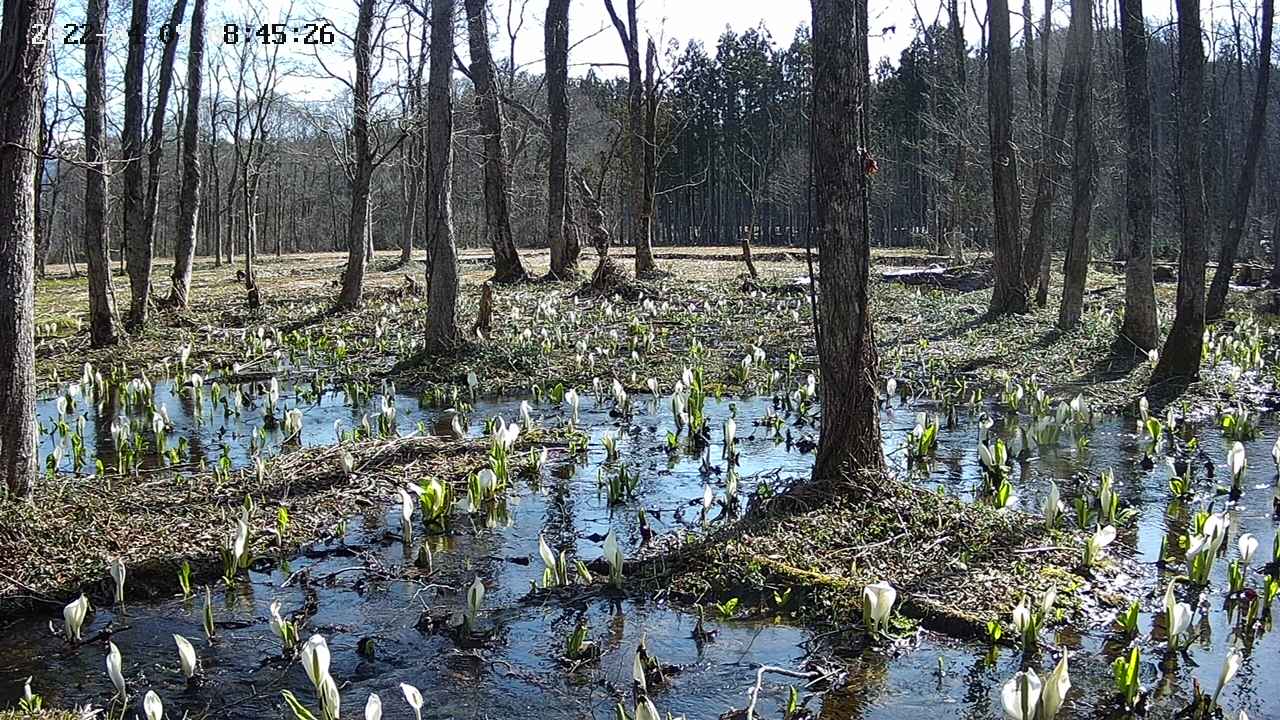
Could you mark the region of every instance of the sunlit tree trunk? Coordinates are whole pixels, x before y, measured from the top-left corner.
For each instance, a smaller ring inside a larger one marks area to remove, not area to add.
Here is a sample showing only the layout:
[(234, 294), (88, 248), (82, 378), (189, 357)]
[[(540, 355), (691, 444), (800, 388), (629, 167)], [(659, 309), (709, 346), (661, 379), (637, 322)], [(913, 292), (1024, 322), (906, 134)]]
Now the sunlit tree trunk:
[(1069, 329), (1078, 325), (1083, 309), (1083, 299), (1090, 257), (1090, 244), (1089, 233), (1095, 189), (1095, 175), (1096, 153), (1093, 132), (1092, 72), (1093, 24), (1092, 0), (1072, 0), (1073, 25), (1077, 28), (1071, 40), (1078, 45), (1076, 68), (1066, 68), (1075, 74), (1073, 191), (1071, 226), (1063, 272), (1064, 284), (1058, 321), (1058, 328)]
[(361, 303), (366, 265), (370, 254), (368, 244), (370, 189), (373, 167), (372, 151), (370, 146), (369, 127), (371, 72), (370, 62), (372, 30), (375, 0), (360, 0), (354, 45), (356, 71), (353, 89), (353, 113), (351, 139), (354, 156), (351, 183), (352, 200), (348, 219), (347, 238), (349, 255), (337, 304), (338, 308), (348, 309), (357, 307)]
[(865, 112), (869, 79), (866, 0), (812, 0), (814, 75), (812, 106), (815, 233), (823, 270), (819, 299), (820, 315), (818, 345), (821, 380), (822, 428), (813, 474), (815, 480), (836, 480), (846, 471), (884, 468), (877, 407), (877, 357), (870, 314), (868, 289), (870, 248), (867, 203), (869, 179), (864, 167), (864, 153), (868, 143)]
[(30, 42), (37, 32), (45, 33), (53, 14), (53, 0), (6, 0), (3, 9), (3, 20), (0, 30), (0, 122), (0, 299), (0, 403), (0, 480), (10, 496), (28, 495), (38, 475), (34, 356), (34, 221), (35, 215), (34, 184), (39, 162), (33, 153), (37, 140), (39, 118), (37, 109), (45, 87), (45, 67), (48, 44)]
[(545, 24), (546, 81), (548, 94), (549, 146), (547, 235), (551, 258), (550, 276), (560, 279), (572, 277), (577, 268), (579, 248), (566, 228), (568, 211), (568, 170), (567, 155), (569, 112), (569, 103), (567, 91), (567, 68), (569, 37), (569, 0), (549, 0)]
[(623, 204), (623, 243), (629, 241), (635, 250), (635, 270), (637, 274), (654, 270), (656, 266), (652, 253), (651, 239), (644, 230), (643, 209), (645, 201), (644, 178), (644, 113), (643, 84), (638, 46), (639, 38), (636, 0), (626, 0), (627, 20), (625, 24), (615, 10), (612, 0), (604, 0), (606, 8), (622, 43), (627, 58), (628, 74), (627, 98), (628, 118), (626, 137), (627, 200)]
[(485, 226), (494, 255), (495, 274), (492, 280), (499, 283), (519, 282), (526, 279), (526, 273), (515, 245), (511, 227), (509, 203), (510, 183), (506, 151), (503, 135), (503, 120), (496, 82), (494, 64), (490, 53), (485, 0), (465, 0), (471, 61), (471, 76), (474, 82), (483, 140), (483, 161)]
[[(89, 285), (91, 346), (98, 347), (113, 345), (118, 341), (115, 329), (113, 294), (108, 250), (110, 225), (107, 215), (107, 198), (108, 168), (104, 135), (105, 106), (105, 41), (86, 42), (84, 128), (85, 138), (86, 180), (84, 206), (84, 237)], [(87, 0), (87, 35), (91, 38), (101, 33), (105, 36), (107, 13), (107, 0)]]
[(1198, 378), (1205, 322), (1206, 204), (1202, 171), (1202, 126), (1204, 111), (1204, 55), (1199, 0), (1177, 0), (1178, 55), (1181, 74), (1178, 103), (1178, 178), (1180, 193), (1182, 242), (1179, 267), (1176, 315), (1152, 378), (1153, 383), (1179, 378), (1184, 380)]
[[(200, 209), (201, 175), (198, 144), (199, 112), (203, 74), (204, 41), (206, 0), (195, 0), (191, 22), (189, 51), (187, 62), (187, 104), (183, 127), (183, 167), (180, 193), (174, 268), (172, 275), (172, 292), (170, 300), (175, 306), (186, 308), (189, 298), (192, 268), (196, 247), (196, 233)], [(215, 256), (221, 255), (219, 250), (215, 248)], [(215, 185), (214, 194), (216, 199), (217, 190)]]
[(1124, 67), (1126, 131), (1126, 208), (1129, 243), (1126, 262), (1124, 319), (1120, 334), (1142, 350), (1152, 350), (1158, 345), (1159, 337), (1152, 264), (1152, 224), (1153, 220), (1151, 106), (1147, 30), (1144, 18), (1142, 0), (1120, 0), (1121, 27)]
[(428, 136), (427, 241), (430, 256), (427, 269), (429, 296), (425, 347), (428, 352), (440, 353), (452, 349), (459, 341), (457, 310), (459, 285), (456, 249), (453, 234), (451, 201), (453, 152), (452, 147), (453, 114), (451, 84), (454, 38), (455, 0), (431, 0), (432, 15), (428, 99)]
[(1247, 140), (1239, 176), (1231, 202), (1231, 211), (1221, 244), (1219, 260), (1207, 297), (1206, 317), (1215, 320), (1222, 315), (1239, 245), (1245, 231), (1250, 203), (1257, 174), (1258, 160), (1262, 153), (1269, 93), (1274, 19), (1274, 0), (1263, 0), (1261, 13), (1262, 35), (1259, 52), (1259, 70)]
[(131, 301), (125, 325), (130, 331), (141, 331), (147, 316), (150, 291), (152, 256), (145, 231), (144, 148), (144, 71), (148, 17), (148, 0), (132, 0), (128, 47), (124, 80), (124, 118), (121, 148), (124, 158), (123, 186), (121, 194), (123, 229), (122, 251), (126, 257)]
[(1017, 174), (1017, 156), (1013, 138), (1010, 19), (1007, 0), (992, 0), (987, 4), (990, 30), (988, 84), (993, 203), (994, 211), (993, 261), (994, 287), (988, 313), (994, 315), (1025, 312), (1027, 308), (1028, 285), (1022, 272), (1023, 252), (1020, 223), (1020, 191)]

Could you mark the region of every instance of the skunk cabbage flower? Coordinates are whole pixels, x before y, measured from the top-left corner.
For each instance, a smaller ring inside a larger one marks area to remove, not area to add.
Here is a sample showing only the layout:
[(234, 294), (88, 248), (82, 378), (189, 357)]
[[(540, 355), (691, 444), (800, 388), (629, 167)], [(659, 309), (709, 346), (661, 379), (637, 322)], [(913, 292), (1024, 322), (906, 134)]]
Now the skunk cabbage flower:
[(123, 699), (127, 697), (125, 682), (122, 672), (122, 657), (118, 648), (113, 642), (109, 641), (109, 652), (106, 660), (107, 672), (117, 692), (117, 696)]
[(897, 394), (898, 386), (896, 378), (890, 377), (886, 383), (886, 399), (890, 400)]
[(81, 629), (89, 608), (89, 602), (86, 596), (81, 594), (78, 599), (66, 605), (63, 612), (64, 618), (64, 632), (68, 640), (81, 641)]
[(654, 378), (648, 378), (646, 381), (646, 385), (652, 395), (656, 398), (659, 393), (659, 388), (658, 381)]
[(365, 720), (381, 720), (382, 716), (382, 704), (378, 693), (371, 693), (367, 700), (364, 712)]
[(1188, 603), (1174, 603), (1167, 613), (1166, 630), (1170, 647), (1179, 647), (1180, 639), (1190, 627), (1193, 615), (1192, 609)]
[(1031, 612), (1026, 602), (1025, 595), (1012, 612), (1012, 620), (1013, 624), (1019, 633), (1023, 633), (1031, 622)]
[(532, 430), (534, 426), (531, 414), (531, 407), (527, 401), (522, 400), (519, 411), (521, 420), (521, 425), (527, 430)]
[(1001, 700), (1004, 713), (1007, 720), (1035, 720), (1037, 713), (1037, 708), (1042, 692), (1043, 684), (1033, 669), (1025, 672), (1019, 672), (1002, 686), (1001, 695)]
[[(192, 644), (184, 637), (180, 635), (174, 634), (173, 638), (177, 647), (182, 671), (185, 677), (189, 679), (193, 677), (197, 668), (197, 658), (195, 650)], [(274, 608), (278, 613), (278, 604), (274, 604)]]
[(568, 405), (570, 409), (572, 421), (576, 423), (579, 417), (579, 396), (575, 389), (570, 388), (564, 395), (564, 400)]
[(109, 572), (115, 583), (115, 602), (121, 605), (124, 601), (124, 597), (126, 574), (126, 569), (123, 560), (117, 557), (110, 560), (108, 564)]
[(1062, 657), (1048, 677), (1044, 681), (1041, 697), (1042, 703), (1042, 720), (1054, 720), (1061, 708), (1071, 685), (1068, 669), (1068, 659), (1065, 651)]
[(1279, 436), (1273, 445), (1271, 453), (1273, 459), (1277, 466), (1280, 466), (1280, 438)]
[(147, 720), (162, 720), (163, 716), (163, 704), (159, 696), (153, 691), (149, 690), (144, 697), (144, 710)]
[(702, 501), (702, 506), (704, 514), (711, 509), (714, 499), (714, 493), (710, 485), (704, 485), (704, 491)]
[(1238, 540), (1238, 548), (1242, 564), (1248, 566), (1251, 562), (1259, 546), (1259, 542), (1255, 536), (1249, 533), (1243, 533)]
[(349, 476), (353, 474), (355, 466), (355, 457), (348, 451), (344, 450), (340, 460), (341, 467), (344, 475)]
[(637, 703), (634, 715), (635, 720), (661, 720), (661, 716), (652, 701), (646, 695), (641, 697)]
[(341, 699), (336, 682), (331, 675), (326, 674), (321, 679), (317, 692), (320, 697), (322, 709), (327, 720), (339, 720)]
[(726, 419), (723, 425), (724, 445), (724, 457), (729, 458), (733, 457), (736, 435), (736, 423), (732, 417)]
[(1045, 522), (1046, 528), (1051, 528), (1055, 526), (1058, 518), (1063, 510), (1063, 504), (1060, 499), (1060, 492), (1056, 482), (1051, 481), (1050, 488), (1045, 504), (1044, 509)]
[(1227, 655), (1220, 673), (1218, 686), (1213, 696), (1213, 701), (1216, 703), (1221, 693), (1225, 687), (1237, 673), (1242, 662), (1242, 656), (1239, 650), (1234, 650)]
[(329, 676), (330, 652), (324, 637), (318, 634), (313, 634), (302, 648), (301, 658), (305, 671), (315, 687), (319, 691), (322, 680)]
[(411, 706), (414, 711), (417, 720), (421, 720), (421, 709), (423, 705), (423, 698), (418, 688), (412, 685), (405, 683), (401, 683), (400, 687), (407, 703)]
[(893, 606), (896, 600), (896, 591), (886, 580), (874, 584), (865, 586), (863, 592), (863, 607), (864, 621), (872, 632), (883, 631), (891, 614)]
[(1237, 441), (1232, 444), (1228, 454), (1228, 466), (1232, 475), (1233, 482), (1239, 483), (1242, 475), (1247, 467), (1247, 459), (1244, 446), (1241, 442)]
[(474, 623), (477, 617), (485, 596), (486, 590), (484, 584), (477, 575), (467, 592), (467, 602), (468, 608), (467, 617), (470, 623)]
[(604, 542), (603, 550), (604, 554), (604, 558), (610, 567), (610, 582), (616, 587), (620, 587), (622, 582), (622, 577), (624, 562), (624, 558), (621, 550), (617, 542), (614, 532), (611, 529)]
[(1090, 559), (1096, 559), (1102, 550), (1111, 544), (1116, 538), (1117, 532), (1114, 526), (1109, 525), (1098, 529), (1086, 542), (1087, 544), (1086, 553)]
[(539, 553), (544, 565), (554, 573), (557, 571), (558, 565), (557, 559), (555, 554), (546, 542), (544, 537), (540, 533), (539, 538)]
[(401, 527), (404, 538), (407, 542), (412, 536), (412, 519), (414, 512), (414, 498), (407, 492), (403, 488), (398, 490), (401, 502)]

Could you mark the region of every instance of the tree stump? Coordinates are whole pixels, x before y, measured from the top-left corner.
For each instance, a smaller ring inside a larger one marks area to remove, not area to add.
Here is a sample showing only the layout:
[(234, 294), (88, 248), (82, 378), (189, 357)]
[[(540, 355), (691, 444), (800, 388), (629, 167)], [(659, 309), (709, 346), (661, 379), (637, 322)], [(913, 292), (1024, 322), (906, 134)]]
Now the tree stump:
[(486, 337), (491, 330), (494, 300), (493, 299), (493, 285), (491, 281), (482, 285), (480, 304), (476, 320), (472, 328), (472, 333), (478, 337)]

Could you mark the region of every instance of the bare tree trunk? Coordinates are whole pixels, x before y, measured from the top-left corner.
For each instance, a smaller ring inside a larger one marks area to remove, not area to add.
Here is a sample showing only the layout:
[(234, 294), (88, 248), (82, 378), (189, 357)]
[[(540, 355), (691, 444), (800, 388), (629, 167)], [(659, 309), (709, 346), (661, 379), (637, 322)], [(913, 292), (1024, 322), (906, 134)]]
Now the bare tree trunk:
[(656, 81), (657, 50), (653, 40), (649, 38), (646, 51), (645, 80), (645, 98), (643, 195), (641, 209), (640, 235), (644, 240), (644, 248), (650, 255), (650, 264), (652, 264), (651, 246), (654, 233), (656, 201), (657, 145), (657, 129), (658, 97)]
[(1179, 185), (1181, 200), (1182, 245), (1179, 266), (1176, 316), (1152, 377), (1153, 384), (1176, 378), (1190, 380), (1198, 377), (1202, 350), (1205, 319), (1206, 205), (1202, 172), (1202, 125), (1204, 110), (1204, 58), (1199, 0), (1177, 0), (1178, 54), (1181, 76), (1179, 84)]
[(1079, 324), (1083, 309), (1083, 299), (1090, 257), (1089, 231), (1095, 190), (1095, 175), (1096, 153), (1092, 125), (1093, 120), (1091, 75), (1093, 63), (1089, 61), (1093, 46), (1093, 0), (1072, 0), (1073, 25), (1078, 27), (1071, 40), (1077, 44), (1075, 75), (1073, 193), (1071, 231), (1063, 270), (1064, 284), (1057, 327), (1066, 330)]
[(1017, 158), (1012, 125), (1013, 102), (1012, 97), (1010, 21), (1007, 0), (991, 0), (988, 5), (990, 36), (988, 90), (994, 215), (993, 268), (995, 283), (989, 309), (991, 315), (1027, 312), (1028, 285), (1022, 272), (1023, 252), (1020, 224), (1020, 192), (1017, 174)]
[(1028, 287), (1039, 279), (1036, 302), (1043, 306), (1047, 299), (1048, 273), (1050, 254), (1049, 227), (1052, 222), (1054, 200), (1058, 183), (1057, 176), (1068, 149), (1065, 142), (1066, 127), (1074, 94), (1075, 69), (1081, 61), (1088, 62), (1088, 58), (1079, 58), (1074, 22), (1069, 28), (1063, 65), (1060, 74), (1037, 174), (1036, 194), (1031, 214), (1029, 232), (1022, 267), (1023, 278)]
[(459, 284), (457, 259), (453, 233), (451, 200), (453, 155), (452, 148), (453, 113), (451, 89), (451, 81), (454, 35), (455, 0), (432, 0), (431, 42), (428, 93), (428, 135), (427, 242), (430, 254), (427, 271), (429, 299), (425, 347), (427, 352), (436, 353), (446, 352), (455, 347), (460, 339), (457, 318)]
[(966, 48), (957, 0), (948, 0), (949, 41), (955, 82), (955, 111), (957, 120), (954, 144), (952, 151), (952, 179), (950, 228), (948, 241), (952, 260), (958, 264), (963, 262), (965, 233), (962, 227), (962, 216), (965, 180), (967, 175), (965, 158), (966, 154), (965, 142), (959, 129), (967, 89)]
[[(105, 102), (105, 72), (104, 41), (100, 40), (85, 43), (85, 94), (84, 123), (86, 168), (84, 236), (89, 283), (91, 346), (96, 347), (114, 345), (117, 341), (114, 323), (114, 306), (108, 250), (110, 225), (107, 214), (107, 195), (108, 169), (104, 136)], [(90, 38), (105, 31), (107, 14), (107, 0), (87, 0), (87, 34)]]
[(124, 158), (123, 190), (121, 195), (123, 224), (122, 253), (127, 259), (131, 303), (125, 325), (130, 332), (137, 332), (143, 328), (147, 316), (150, 291), (152, 257), (145, 233), (144, 156), (144, 71), (148, 17), (148, 0), (132, 0), (132, 7), (124, 84), (124, 120), (121, 147)]
[(347, 231), (349, 256), (337, 305), (340, 309), (350, 309), (359, 306), (362, 296), (365, 272), (368, 256), (368, 227), (370, 203), (370, 187), (373, 169), (373, 162), (369, 133), (369, 121), (371, 82), (371, 42), (375, 0), (360, 0), (354, 45), (356, 72), (353, 88), (353, 116), (351, 134), (355, 165), (352, 170), (352, 198)]
[(1126, 204), (1129, 240), (1126, 264), (1124, 321), (1119, 333), (1144, 351), (1156, 348), (1159, 340), (1152, 262), (1152, 232), (1153, 210), (1152, 187), (1152, 136), (1147, 29), (1145, 23), (1142, 0), (1120, 0), (1125, 84), (1125, 108), (1127, 133), (1126, 152)]
[(835, 480), (851, 470), (884, 468), (877, 406), (877, 357), (869, 308), (868, 286), (870, 249), (867, 203), (869, 179), (864, 168), (865, 149), (870, 141), (866, 128), (865, 106), (869, 84), (866, 0), (812, 0), (814, 75), (811, 115), (813, 124), (812, 153), (817, 244), (822, 264), (819, 303), (820, 313), (818, 345), (821, 380), (822, 423), (813, 480)]
[(471, 58), (471, 76), (475, 86), (481, 129), (484, 135), (483, 159), (485, 224), (493, 252), (495, 272), (492, 280), (497, 283), (511, 283), (524, 281), (527, 276), (514, 243), (511, 227), (509, 204), (510, 181), (503, 135), (503, 120), (495, 78), (496, 73), (490, 51), (487, 25), (486, 0), (465, 0)]
[(9, 496), (24, 496), (30, 492), (38, 474), (34, 355), (34, 183), (39, 162), (31, 150), (37, 143), (38, 122), (37, 107), (44, 94), (47, 44), (30, 42), (35, 33), (44, 33), (53, 15), (53, 0), (8, 0), (4, 5), (0, 36), (0, 116), (0, 297), (6, 299), (0, 303), (0, 418), (0, 476)]
[(195, 254), (197, 225), (200, 213), (201, 176), (198, 141), (199, 111), (203, 73), (206, 0), (195, 0), (190, 27), (190, 42), (187, 63), (187, 108), (183, 126), (183, 168), (179, 201), (174, 269), (172, 275), (172, 291), (170, 302), (176, 306), (184, 308), (188, 305), (192, 270)]
[(550, 132), (549, 139), (549, 156), (547, 233), (551, 259), (550, 276), (559, 279), (567, 279), (576, 274), (579, 248), (575, 242), (571, 244), (566, 225), (568, 210), (568, 173), (567, 152), (569, 113), (567, 89), (567, 66), (569, 39), (569, 0), (549, 0), (545, 24), (546, 76)]
[(611, 0), (604, 0), (606, 8), (623, 45), (628, 65), (628, 126), (626, 135), (627, 163), (627, 201), (623, 203), (623, 244), (629, 241), (635, 249), (635, 270), (638, 274), (656, 269), (651, 246), (651, 238), (643, 232), (643, 210), (645, 199), (643, 155), (644, 124), (643, 89), (638, 43), (638, 22), (636, 12), (636, 0), (627, 0), (627, 21), (625, 25), (618, 15)]
[(1232, 202), (1231, 211), (1221, 245), (1219, 260), (1207, 297), (1206, 316), (1210, 320), (1221, 317), (1234, 268), (1237, 251), (1247, 223), (1249, 206), (1257, 174), (1258, 159), (1261, 154), (1265, 131), (1271, 69), (1272, 43), (1274, 20), (1274, 0), (1262, 0), (1262, 36), (1259, 53), (1259, 71), (1243, 161)]

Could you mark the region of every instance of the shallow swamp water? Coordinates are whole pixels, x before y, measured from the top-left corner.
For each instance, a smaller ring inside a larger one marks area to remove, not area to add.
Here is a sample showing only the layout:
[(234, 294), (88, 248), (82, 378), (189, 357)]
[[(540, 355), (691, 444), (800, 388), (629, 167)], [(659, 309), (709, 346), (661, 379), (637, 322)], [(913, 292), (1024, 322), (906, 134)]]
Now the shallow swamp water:
[[(601, 555), (603, 538), (612, 528), (627, 555), (641, 542), (637, 511), (644, 509), (655, 532), (697, 528), (705, 483), (723, 497), (726, 479), (695, 455), (667, 456), (664, 437), (675, 428), (666, 399), (638, 395), (626, 424), (585, 392), (578, 425), (592, 436), (586, 463), (552, 459), (537, 482), (517, 481), (503, 512), (486, 521), (455, 520), (448, 535), (432, 538), (436, 568), (477, 575), (488, 589), (481, 617), (494, 639), (484, 647), (460, 648), (446, 635), (417, 630), (421, 615), (458, 612), (465, 604), (463, 590), (394, 572), (414, 559), (399, 537), (399, 507), (388, 497), (385, 512), (351, 517), (344, 539), (314, 543), (283, 562), (255, 568), (234, 587), (212, 586), (219, 639), (207, 645), (200, 625), (204, 599), (168, 601), (95, 611), (83, 635), (94, 640), (75, 649), (50, 630), (61, 625), (60, 611), (0, 622), (0, 707), (16, 704), (27, 676), (50, 706), (107, 705), (113, 692), (105, 667), (105, 632), (120, 649), (131, 696), (128, 717), (140, 709), (142, 694), (152, 688), (164, 698), (169, 717), (285, 718), (279, 691), (289, 688), (313, 708), (316, 700), (302, 666), (285, 661), (268, 623), (270, 603), (278, 599), (285, 615), (309, 603), (314, 609), (301, 633), (326, 636), (346, 715), (356, 717), (370, 692), (381, 694), (387, 718), (413, 718), (397, 687), (403, 681), (423, 689), (425, 717), (612, 717), (618, 698), (629, 698), (632, 656), (642, 637), (656, 658), (679, 669), (653, 698), (661, 711), (708, 719), (745, 708), (760, 665), (801, 670), (809, 659), (838, 672), (833, 692), (816, 691), (807, 704), (823, 718), (918, 718), (921, 710), (952, 718), (999, 717), (999, 686), (1025, 665), (1021, 650), (919, 633), (888, 649), (871, 648), (834, 658), (823, 650), (822, 633), (771, 615), (705, 622), (716, 636), (706, 643), (692, 639), (698, 616), (659, 597), (619, 602), (599, 593), (530, 602), (523, 598), (542, 574), (538, 537), (588, 563)], [(1152, 691), (1151, 714), (1168, 717), (1188, 702), (1194, 682), (1213, 692), (1224, 657), (1238, 643), (1245, 661), (1219, 700), (1230, 716), (1246, 709), (1253, 718), (1280, 716), (1280, 644), (1274, 631), (1240, 639), (1227, 609), (1227, 567), (1240, 532), (1255, 534), (1261, 546), (1247, 585), (1257, 587), (1276, 532), (1271, 500), (1277, 474), (1269, 453), (1280, 429), (1268, 421), (1259, 437), (1245, 443), (1250, 466), (1242, 497), (1231, 503), (1202, 472), (1193, 501), (1178, 503), (1169, 496), (1170, 469), (1159, 455), (1146, 470), (1144, 446), (1130, 419), (1111, 417), (1095, 422), (1085, 450), (1065, 441), (1014, 467), (1012, 507), (1039, 516), (1050, 479), (1058, 481), (1067, 506), (1106, 469), (1113, 469), (1122, 505), (1135, 513), (1109, 551), (1131, 569), (1107, 590), (1141, 602), (1140, 637), (1149, 639), (1169, 577), (1184, 572), (1182, 563), (1156, 567), (1163, 538), (1183, 535), (1189, 514), (1200, 507), (1230, 511), (1231, 530), (1193, 624), (1194, 640), (1185, 656), (1161, 668), (1159, 643), (1143, 639), (1142, 683)], [(813, 455), (802, 450), (817, 430), (790, 415), (781, 436), (756, 423), (774, 406), (766, 396), (708, 401), (712, 465), (718, 464), (723, 420), (736, 412), (742, 496), (807, 476)], [(1060, 650), (1070, 651), (1073, 686), (1061, 718), (1110, 716), (1116, 708), (1110, 665), (1125, 647), (1108, 621), (1117, 608), (1095, 607), (1087, 627), (1056, 626), (1041, 639), (1053, 652), (1030, 661), (1043, 676)], [(918, 410), (935, 411), (926, 400), (883, 409), (882, 430), (891, 466), (928, 487), (971, 500), (980, 481), (977, 415), (961, 413), (955, 428), (943, 429), (930, 467), (908, 469), (904, 445)], [(190, 453), (177, 469), (225, 461), (238, 468), (251, 464), (250, 436), (263, 420), (261, 410), (249, 406), (237, 419), (206, 411), (199, 421), (185, 392), (162, 382), (155, 395), (169, 409), (171, 442), (182, 436)], [(297, 404), (304, 411), (303, 446), (335, 443), (334, 420), (349, 429), (378, 411), (379, 399), (351, 402), (342, 392), (324, 392)], [(570, 673), (559, 660), (566, 638), (580, 620), (603, 651), (600, 660)], [(780, 718), (791, 686), (803, 687), (806, 680), (766, 673), (756, 709), (759, 717)], [(114, 450), (109, 425), (114, 412), (85, 416), (85, 456), (112, 464)], [(621, 463), (640, 476), (634, 499), (610, 508), (598, 472)], [(441, 412), (398, 396), (396, 424), (404, 435), (432, 425)], [(478, 401), (469, 416), (469, 435), (481, 434), (486, 417), (518, 418), (520, 399)], [(1213, 462), (1222, 483), (1229, 441), (1207, 421), (1196, 428), (1202, 456)], [(205, 677), (189, 688), (179, 671), (173, 633), (195, 642)], [(560, 404), (531, 403), (539, 424), (559, 425), (566, 414)], [(601, 438), (618, 433), (618, 461), (607, 464)], [(265, 455), (278, 450), (282, 434), (271, 430), (260, 443)], [(51, 397), (38, 410), (47, 427), (59, 414)], [(988, 408), (998, 419), (993, 431), (1008, 435), (1007, 411)], [(74, 472), (73, 451), (64, 446), (58, 471)], [(42, 458), (64, 441), (45, 435)], [(153, 455), (142, 465), (161, 468), (166, 461)], [(1017, 602), (1018, 588), (1010, 588), (1010, 608)]]

